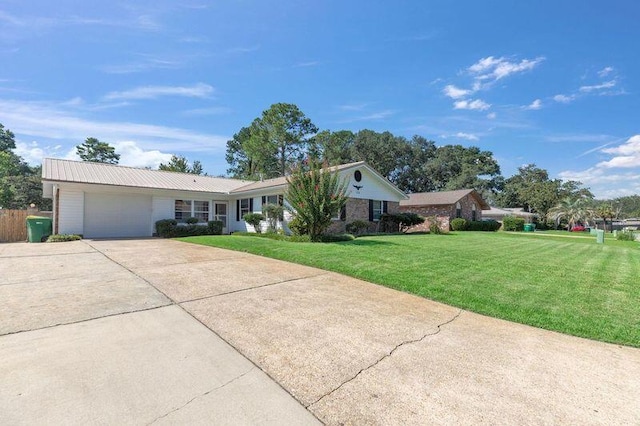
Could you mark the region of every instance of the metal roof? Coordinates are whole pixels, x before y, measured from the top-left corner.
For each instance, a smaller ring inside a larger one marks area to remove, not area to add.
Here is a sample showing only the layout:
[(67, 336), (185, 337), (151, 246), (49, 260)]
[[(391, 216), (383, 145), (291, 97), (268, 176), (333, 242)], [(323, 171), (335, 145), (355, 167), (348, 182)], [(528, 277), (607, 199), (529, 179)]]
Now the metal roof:
[[(260, 181), (252, 182), (244, 186), (242, 186), (231, 191), (235, 193), (243, 192), (275, 187), (278, 187), (287, 185), (287, 177), (279, 177)], [(362, 161), (358, 162), (351, 163), (335, 166), (328, 168), (332, 171), (339, 171), (366, 164)]]
[(400, 206), (413, 206), (436, 205), (450, 205), (454, 204), (467, 195), (471, 194), (478, 202), (483, 210), (485, 209), (489, 209), (489, 206), (475, 190), (471, 189), (460, 189), (462, 190), (433, 192), (428, 192), (409, 194), (409, 199), (400, 201)]
[(102, 163), (47, 158), (43, 160), (42, 177), (43, 181), (81, 183), (157, 189), (190, 191), (197, 192), (207, 192), (228, 193), (237, 188), (248, 185), (250, 181), (236, 179), (201, 176), (192, 174), (136, 168)]

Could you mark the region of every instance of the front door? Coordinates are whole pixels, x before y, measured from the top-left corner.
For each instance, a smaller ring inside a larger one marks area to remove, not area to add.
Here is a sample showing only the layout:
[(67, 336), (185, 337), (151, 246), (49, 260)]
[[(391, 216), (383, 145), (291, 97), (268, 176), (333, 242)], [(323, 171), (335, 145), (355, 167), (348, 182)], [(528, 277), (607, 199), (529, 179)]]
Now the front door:
[(222, 221), (223, 227), (222, 234), (228, 234), (227, 209), (227, 203), (222, 203), (214, 202), (214, 220)]

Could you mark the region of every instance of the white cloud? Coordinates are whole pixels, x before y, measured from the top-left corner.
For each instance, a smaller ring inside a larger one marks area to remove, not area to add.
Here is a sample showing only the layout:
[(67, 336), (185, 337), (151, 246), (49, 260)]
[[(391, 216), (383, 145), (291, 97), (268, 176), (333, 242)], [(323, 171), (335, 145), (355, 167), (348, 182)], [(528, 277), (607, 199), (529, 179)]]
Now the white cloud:
[(588, 93), (593, 91), (597, 91), (605, 89), (609, 89), (615, 87), (616, 85), (616, 81), (614, 80), (610, 80), (612, 81), (605, 82), (597, 85), (581, 86), (579, 89), (580, 92)]
[(570, 95), (558, 94), (553, 97), (553, 100), (560, 103), (564, 103), (566, 104), (571, 103), (574, 99), (575, 101), (575, 95)]
[(491, 105), (479, 99), (474, 100), (463, 100), (454, 102), (454, 109), (458, 109), (473, 110), (483, 111), (489, 109)]
[(292, 67), (297, 68), (314, 67), (320, 64), (320, 62), (318, 61), (307, 61), (305, 62), (301, 62), (297, 63)]
[(525, 109), (532, 110), (538, 110), (542, 108), (542, 101), (539, 99), (535, 99), (531, 104), (525, 107)]
[(453, 85), (448, 85), (443, 89), (443, 93), (447, 96), (453, 99), (458, 99), (463, 97), (473, 92), (469, 91), (471, 90), (462, 89), (457, 87)]
[(146, 150), (146, 151), (139, 147), (135, 141), (122, 141), (113, 145), (117, 153), (121, 155), (119, 163), (121, 165), (136, 167), (149, 167), (154, 169), (158, 168), (160, 163), (167, 163), (171, 158), (172, 154), (168, 153), (164, 153), (158, 150)]
[(519, 62), (512, 62), (503, 57), (497, 58), (490, 56), (489, 57), (483, 58), (468, 68), (469, 72), (474, 75), (477, 80), (491, 80), (496, 81), (514, 74), (531, 70), (546, 59), (543, 57), (538, 57), (534, 59), (524, 59)]
[(43, 158), (59, 155), (61, 147), (60, 145), (52, 147), (49, 146), (41, 147), (38, 142), (34, 141), (27, 143), (19, 141), (16, 141), (15, 153), (22, 158), (28, 163), (34, 165), (41, 164)]
[(154, 99), (161, 96), (177, 96), (203, 98), (208, 97), (214, 90), (212, 86), (203, 83), (199, 83), (192, 86), (144, 86), (125, 91), (117, 92), (111, 92), (104, 96), (103, 99), (108, 100), (120, 100), (143, 99)]
[(607, 76), (614, 71), (614, 68), (610, 66), (607, 66), (598, 72), (598, 76), (602, 78), (606, 77)]
[[(626, 142), (614, 147), (608, 147), (600, 149), (601, 153), (613, 155), (611, 159), (599, 162), (594, 166), (583, 171), (563, 171), (558, 175), (563, 179), (577, 180), (590, 187), (597, 198), (609, 198), (640, 193), (640, 134), (630, 137)], [(628, 170), (615, 172), (615, 169)]]
[(454, 135), (454, 136), (458, 138), (464, 139), (472, 141), (477, 141), (479, 140), (478, 136), (477, 136), (473, 134), (463, 132), (459, 132)]
[(490, 112), (492, 113), (487, 114), (487, 118), (492, 120), (496, 118), (497, 116), (498, 115), (494, 112)]
[(192, 152), (225, 153), (227, 136), (198, 133), (186, 129), (131, 122), (114, 122), (93, 120), (81, 117), (82, 109), (70, 111), (68, 106), (58, 103), (6, 101), (0, 99), (0, 122), (6, 125), (21, 139), (54, 139), (56, 144), (76, 145), (91, 136), (112, 144), (124, 141), (135, 141), (143, 149), (156, 149), (166, 152), (178, 150), (182, 152)]
[(199, 108), (183, 111), (182, 115), (189, 116), (207, 116), (227, 114), (233, 111), (232, 109), (227, 107), (211, 107), (207, 108)]

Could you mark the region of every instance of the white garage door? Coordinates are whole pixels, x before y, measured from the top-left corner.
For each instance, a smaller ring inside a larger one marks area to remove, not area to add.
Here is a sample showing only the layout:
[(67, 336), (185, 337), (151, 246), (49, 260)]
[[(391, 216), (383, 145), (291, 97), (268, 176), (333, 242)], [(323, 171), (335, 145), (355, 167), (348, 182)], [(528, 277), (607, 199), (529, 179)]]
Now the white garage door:
[(151, 236), (152, 200), (151, 196), (127, 194), (115, 194), (85, 193), (84, 226), (84, 238), (136, 237), (142, 237)]

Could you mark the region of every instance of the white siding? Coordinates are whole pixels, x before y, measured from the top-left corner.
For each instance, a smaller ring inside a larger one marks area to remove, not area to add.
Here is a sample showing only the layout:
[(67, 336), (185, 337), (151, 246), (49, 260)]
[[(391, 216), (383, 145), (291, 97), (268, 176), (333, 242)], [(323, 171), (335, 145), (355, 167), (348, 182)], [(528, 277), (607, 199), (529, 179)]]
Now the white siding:
[[(404, 198), (394, 190), (378, 176), (372, 173), (364, 167), (339, 172), (341, 177), (347, 182), (347, 195), (352, 198), (365, 199), (392, 201), (399, 201)], [(360, 182), (356, 182), (354, 176), (355, 169), (361, 171), (362, 177)], [(355, 188), (354, 185), (361, 187), (360, 189)]]
[(158, 220), (169, 219), (173, 219), (175, 215), (175, 198), (154, 196), (152, 200), (152, 222), (153, 232), (156, 232), (155, 228), (155, 224)]
[[(237, 221), (237, 200), (231, 200), (229, 207), (230, 214), (229, 216), (230, 228), (231, 232), (256, 232), (253, 226), (249, 225), (240, 217), (240, 221)], [(253, 200), (253, 212), (261, 212), (261, 196), (256, 197), (251, 197)]]
[(84, 234), (84, 192), (80, 191), (75, 191), (61, 188), (59, 192), (58, 231), (59, 234)]

